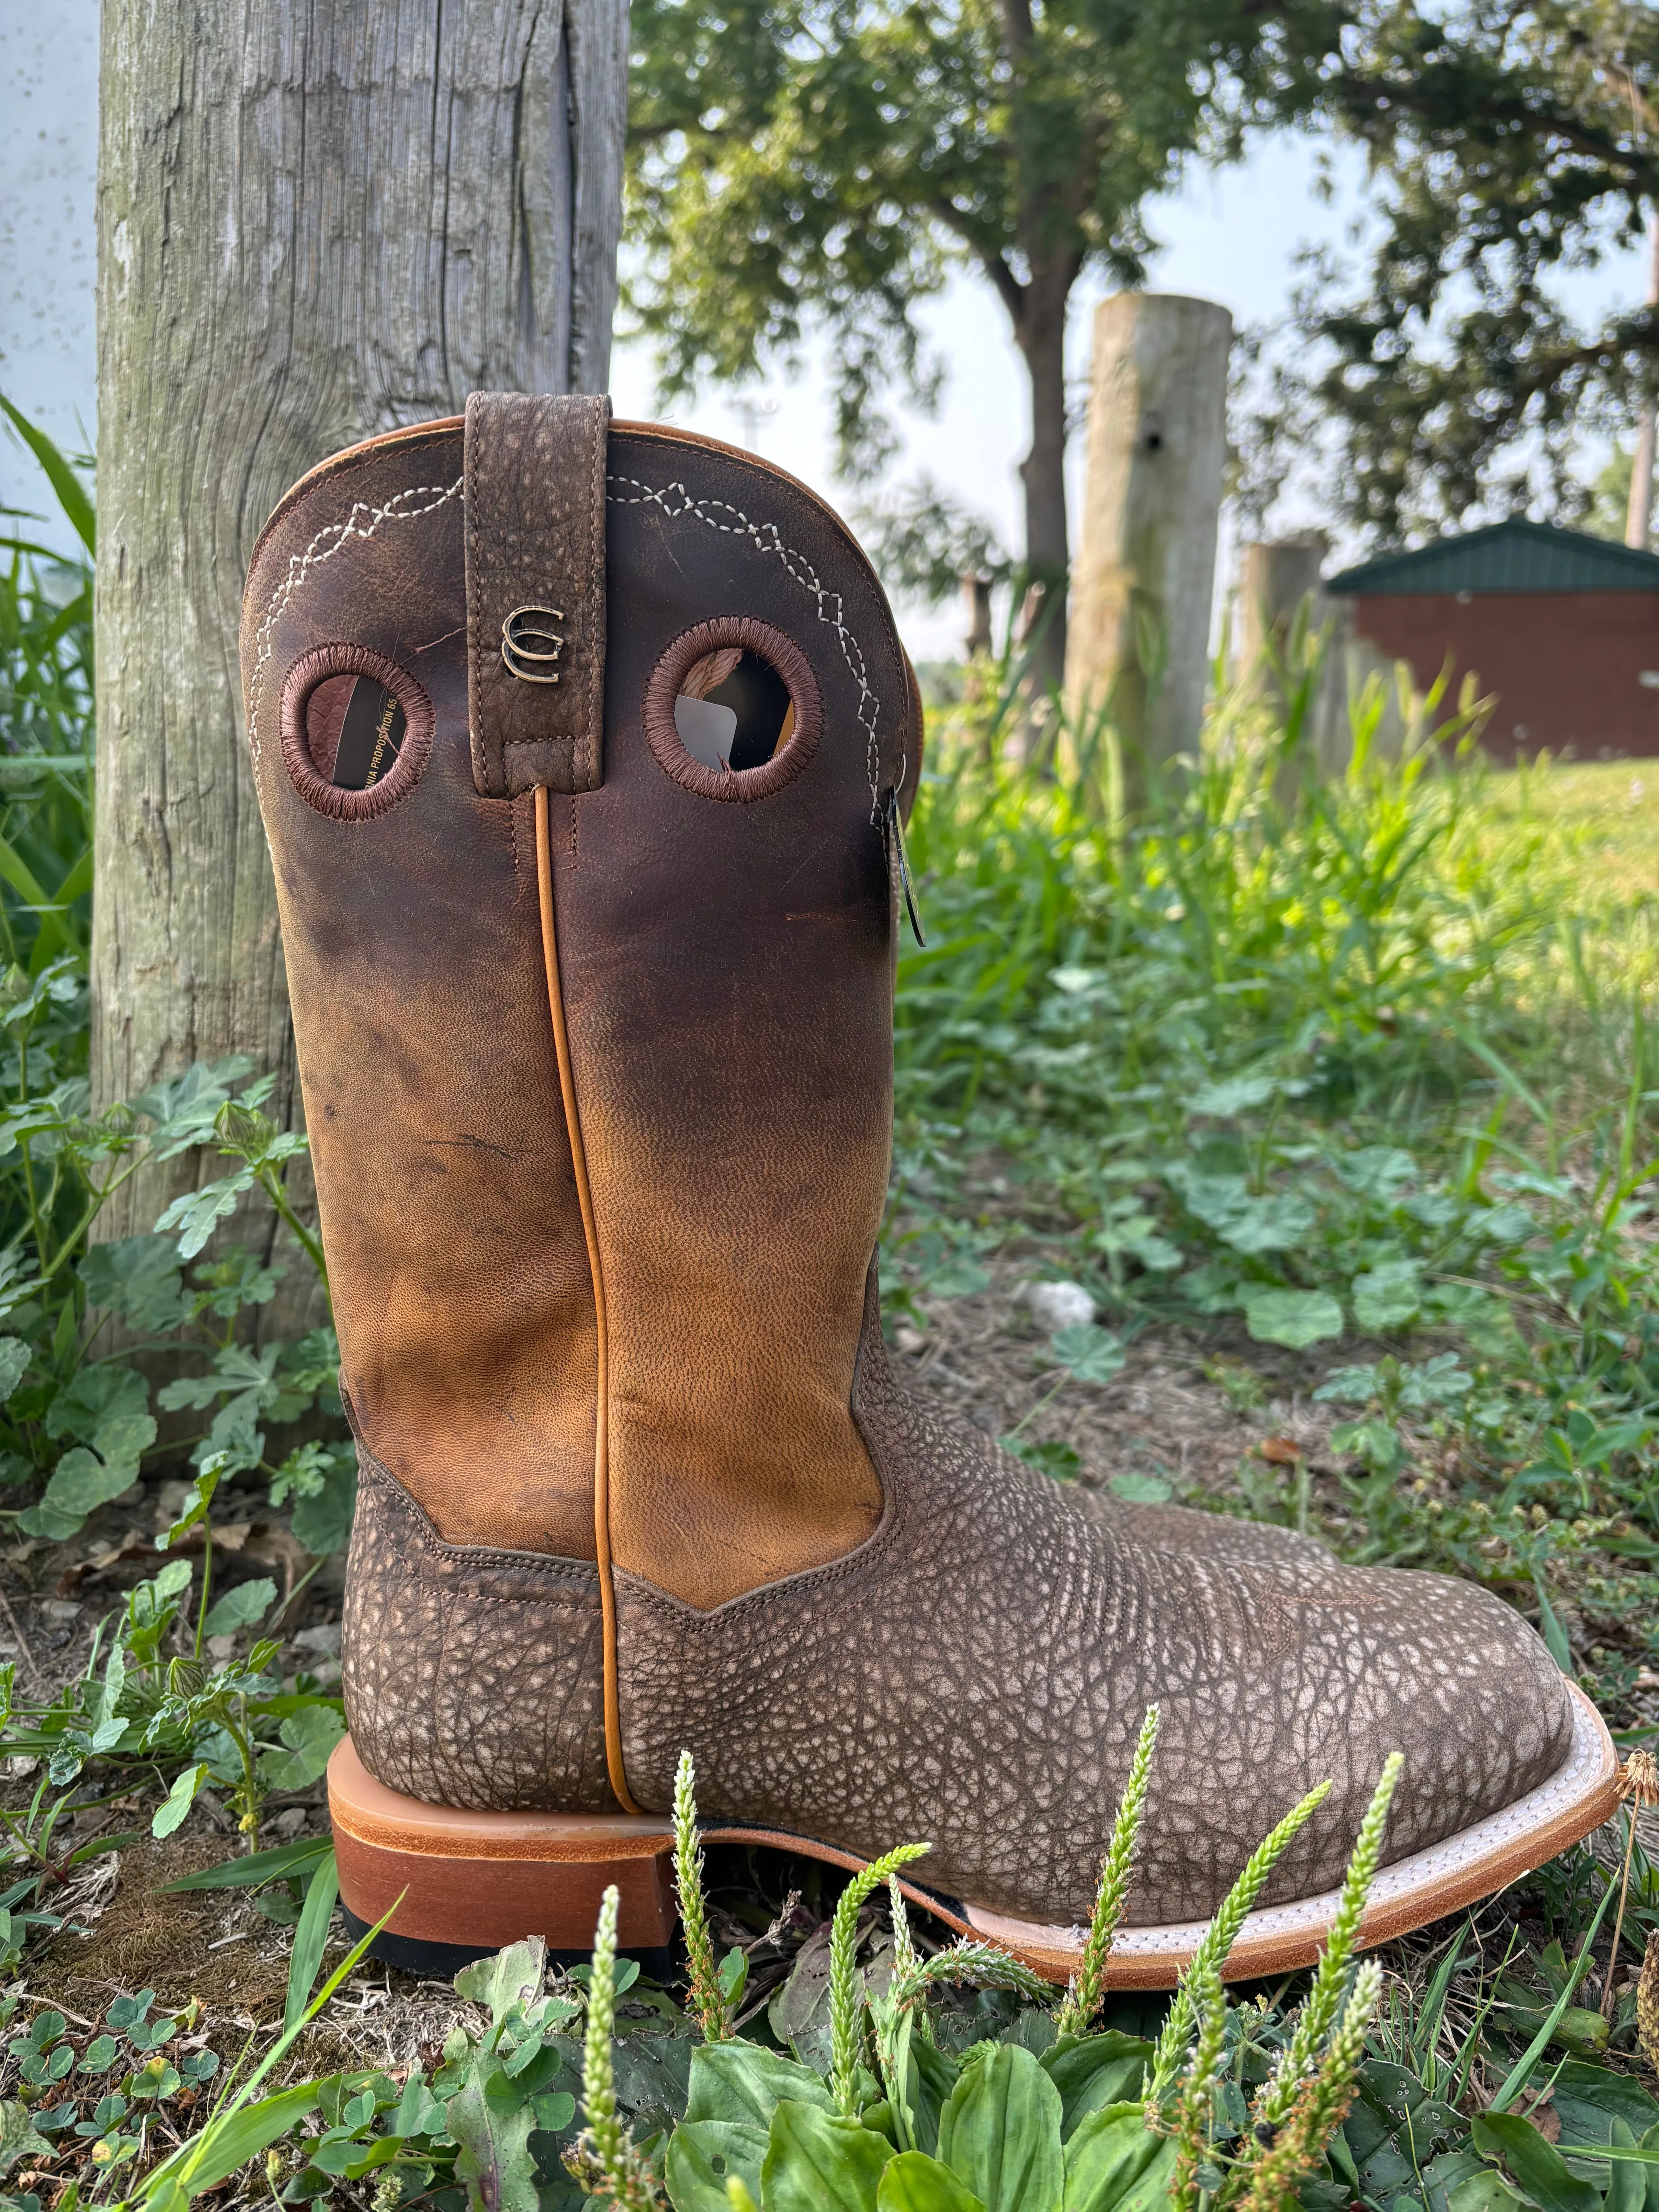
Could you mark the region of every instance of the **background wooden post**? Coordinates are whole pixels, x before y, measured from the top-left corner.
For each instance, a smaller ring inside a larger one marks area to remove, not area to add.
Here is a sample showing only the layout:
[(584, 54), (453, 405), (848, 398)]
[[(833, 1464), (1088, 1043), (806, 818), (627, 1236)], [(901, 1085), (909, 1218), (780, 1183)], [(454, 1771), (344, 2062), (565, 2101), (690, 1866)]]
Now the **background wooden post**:
[[(259, 527), (285, 488), (318, 459), (368, 434), (460, 410), (471, 388), (603, 391), (608, 374), (627, 88), (627, 0), (104, 0), (99, 188), (98, 718), (92, 1073), (97, 1103), (123, 1098), (197, 1060), (238, 1052), (279, 1076), (272, 1111), (297, 1115), (297, 1088), (270, 866), (240, 729), (236, 625), (245, 564)], [(98, 1224), (105, 1237), (139, 1232), (199, 1170), (186, 1158), (131, 1182)]]
[(1118, 805), (1132, 811), (1146, 799), (1148, 777), (1163, 773), (1176, 754), (1196, 746), (1201, 721), (1225, 448), (1225, 397), (1232, 318), (1215, 303), (1169, 295), (1119, 294), (1103, 302), (1096, 311), (1088, 437), (1088, 470), (1079, 546), (1073, 576), (1065, 690), (1075, 740), (1103, 714), (1114, 727), (1121, 745)]
[[(1321, 777), (1340, 776), (1352, 757), (1352, 706), (1370, 683), (1381, 682), (1385, 703), (1370, 748), (1375, 759), (1396, 759), (1415, 725), (1402, 696), (1399, 668), (1356, 631), (1356, 603), (1351, 595), (1325, 593), (1322, 574), (1329, 544), (1321, 532), (1300, 538), (1248, 544), (1243, 550), (1235, 616), (1233, 669), (1238, 681), (1253, 684), (1259, 698), (1273, 708), (1283, 704), (1283, 690), (1267, 659), (1267, 646), (1283, 656), (1299, 610), (1307, 600), (1309, 630), (1324, 637), (1322, 665), (1302, 733), (1303, 755)], [(1296, 771), (1289, 762), (1279, 791), (1287, 801), (1294, 792)]]
[(1322, 532), (1293, 539), (1247, 544), (1243, 550), (1234, 635), (1235, 664), (1242, 678), (1260, 672), (1267, 688), (1278, 689), (1266, 665), (1268, 647), (1280, 654), (1304, 599), (1314, 598), (1313, 620), (1317, 623), (1324, 611), (1320, 603), (1322, 567), (1329, 547)]

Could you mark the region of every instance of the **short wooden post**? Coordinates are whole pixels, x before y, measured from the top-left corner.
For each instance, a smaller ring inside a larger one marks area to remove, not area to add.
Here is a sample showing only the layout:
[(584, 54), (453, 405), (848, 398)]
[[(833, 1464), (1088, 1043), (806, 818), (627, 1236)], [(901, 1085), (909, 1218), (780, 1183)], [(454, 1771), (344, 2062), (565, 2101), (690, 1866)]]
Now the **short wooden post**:
[[(1401, 705), (1397, 666), (1357, 633), (1354, 599), (1349, 595), (1325, 593), (1321, 570), (1329, 546), (1322, 533), (1299, 538), (1249, 544), (1243, 550), (1235, 620), (1233, 673), (1270, 708), (1283, 706), (1283, 687), (1268, 657), (1285, 653), (1298, 611), (1307, 599), (1310, 629), (1325, 634), (1323, 663), (1301, 736), (1304, 756), (1323, 778), (1344, 774), (1352, 756), (1352, 706), (1372, 678), (1381, 678), (1387, 702), (1370, 747), (1374, 758), (1397, 759), (1407, 739), (1408, 714)], [(1293, 793), (1298, 769), (1288, 762), (1278, 791), (1286, 801)]]
[(1294, 539), (1248, 544), (1243, 549), (1235, 633), (1236, 666), (1242, 679), (1264, 672), (1269, 650), (1280, 654), (1304, 599), (1319, 595), (1328, 542), (1322, 533)]
[(1079, 548), (1073, 572), (1066, 689), (1073, 744), (1082, 758), (1095, 757), (1103, 724), (1112, 732), (1117, 761), (1115, 811), (1134, 811), (1180, 753), (1195, 749), (1200, 733), (1224, 459), (1226, 378), (1232, 327), (1230, 312), (1214, 302), (1169, 295), (1116, 294), (1096, 309), (1086, 482)]
[(991, 653), (993, 641), (992, 602), (993, 579), (970, 573), (962, 578), (963, 593), (969, 626), (963, 646), (964, 656), (969, 660)]
[[(1243, 548), (1238, 592), (1233, 609), (1233, 673), (1280, 726), (1288, 703), (1282, 676), (1299, 613), (1306, 603), (1310, 626), (1316, 633), (1334, 624), (1334, 603), (1321, 592), (1322, 565), (1329, 546), (1322, 532), (1293, 539), (1250, 543)], [(1302, 727), (1298, 757), (1283, 757), (1275, 781), (1276, 793), (1284, 804), (1292, 800), (1307, 760), (1325, 769), (1334, 732), (1346, 731), (1343, 647), (1333, 628), (1317, 686)]]

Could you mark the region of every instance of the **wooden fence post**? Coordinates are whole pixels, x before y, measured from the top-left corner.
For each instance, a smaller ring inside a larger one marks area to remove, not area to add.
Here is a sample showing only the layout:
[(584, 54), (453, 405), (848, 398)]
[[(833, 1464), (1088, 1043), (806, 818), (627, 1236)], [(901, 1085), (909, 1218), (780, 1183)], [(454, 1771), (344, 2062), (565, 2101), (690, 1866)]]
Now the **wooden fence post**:
[(1196, 746), (1201, 722), (1225, 451), (1226, 378), (1232, 327), (1230, 312), (1215, 303), (1170, 295), (1116, 294), (1096, 309), (1086, 479), (1079, 548), (1073, 577), (1066, 691), (1073, 746), (1085, 752), (1103, 720), (1115, 732), (1118, 748), (1116, 807), (1133, 812), (1177, 754)]
[(1321, 532), (1299, 538), (1247, 544), (1243, 550), (1234, 635), (1235, 664), (1241, 678), (1264, 669), (1268, 647), (1280, 653), (1303, 602), (1311, 595), (1316, 599), (1315, 619), (1319, 619), (1318, 601), (1328, 541)]

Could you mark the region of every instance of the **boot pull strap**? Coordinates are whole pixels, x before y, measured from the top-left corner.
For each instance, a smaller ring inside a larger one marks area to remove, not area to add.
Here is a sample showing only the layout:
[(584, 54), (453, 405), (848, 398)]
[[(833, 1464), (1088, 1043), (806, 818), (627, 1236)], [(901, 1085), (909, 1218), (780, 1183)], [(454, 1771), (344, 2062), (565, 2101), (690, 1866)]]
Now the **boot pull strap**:
[(602, 726), (606, 630), (605, 477), (610, 403), (606, 398), (474, 393), (466, 406), (464, 460), (469, 714), (475, 784), (482, 796), (507, 798), (540, 786), (563, 795), (594, 790), (602, 781)]

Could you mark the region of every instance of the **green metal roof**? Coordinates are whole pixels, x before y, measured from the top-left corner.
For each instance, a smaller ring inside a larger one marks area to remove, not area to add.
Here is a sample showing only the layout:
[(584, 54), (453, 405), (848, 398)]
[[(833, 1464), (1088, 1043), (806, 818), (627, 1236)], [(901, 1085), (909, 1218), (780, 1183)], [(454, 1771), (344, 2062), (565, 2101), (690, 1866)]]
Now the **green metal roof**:
[(1383, 556), (1330, 578), (1322, 587), (1329, 592), (1410, 594), (1659, 591), (1659, 555), (1636, 550), (1588, 534), (1516, 518), (1432, 544), (1418, 550)]

